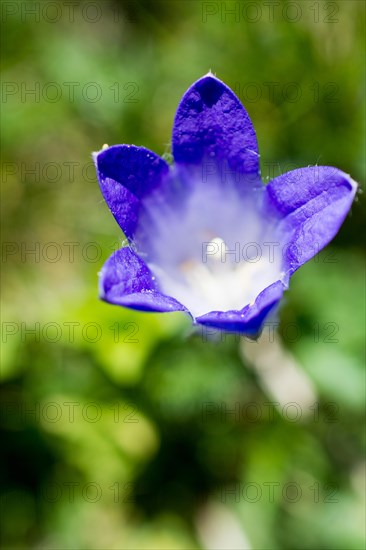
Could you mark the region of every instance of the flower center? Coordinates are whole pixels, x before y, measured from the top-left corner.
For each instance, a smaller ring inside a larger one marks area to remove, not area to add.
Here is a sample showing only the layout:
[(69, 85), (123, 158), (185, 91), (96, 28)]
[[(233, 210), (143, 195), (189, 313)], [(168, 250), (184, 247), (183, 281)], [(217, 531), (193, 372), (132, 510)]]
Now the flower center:
[[(248, 304), (252, 305), (259, 293), (276, 280), (278, 265), (262, 254), (261, 246), (256, 243), (241, 247), (239, 243), (235, 243), (234, 248), (230, 250), (222, 238), (216, 237), (207, 243), (203, 243), (202, 260), (192, 259), (182, 262), (179, 266), (180, 273), (190, 291), (191, 298), (184, 296), (185, 303), (196, 317), (210, 311), (242, 310)], [(176, 291), (175, 295), (179, 299)]]
[(239, 196), (235, 188), (228, 187), (223, 190), (219, 184), (207, 186), (198, 181), (196, 186), (180, 205), (171, 208), (164, 203), (158, 211), (154, 205), (145, 209), (148, 213), (140, 224), (141, 248), (147, 251), (146, 262), (159, 282), (159, 286), (162, 293), (173, 297), (187, 308), (195, 318), (213, 311), (240, 311), (246, 306), (254, 303), (258, 295), (266, 288), (281, 278), (282, 258), (277, 246), (275, 253), (267, 246), (275, 237), (275, 230), (267, 223), (263, 223), (261, 205), (263, 192), (252, 195)]

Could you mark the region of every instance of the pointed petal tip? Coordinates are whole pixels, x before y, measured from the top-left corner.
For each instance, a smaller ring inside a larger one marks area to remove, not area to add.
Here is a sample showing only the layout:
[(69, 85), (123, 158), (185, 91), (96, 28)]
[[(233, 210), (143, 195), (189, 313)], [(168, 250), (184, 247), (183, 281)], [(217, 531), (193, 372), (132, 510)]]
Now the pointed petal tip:
[(95, 163), (99, 154), (115, 146), (110, 146), (107, 144), (103, 144), (103, 145), (100, 150), (92, 152), (91, 154), (94, 161)]
[(211, 71), (211, 69), (202, 77), (200, 78), (205, 78), (209, 77), (213, 78), (217, 80), (221, 80)]
[(96, 151), (98, 152), (92, 152), (91, 154), (94, 164), (97, 164), (97, 160), (98, 156), (101, 151)]
[(354, 193), (356, 193), (358, 191), (359, 185), (348, 173), (347, 176), (347, 177), (350, 184)]
[(359, 189), (359, 185), (351, 176), (351, 175), (337, 168), (329, 167), (331, 169), (341, 176), (342, 176), (345, 181), (349, 184), (350, 188), (351, 195), (354, 197)]
[(222, 85), (226, 87), (227, 89), (227, 85), (221, 80), (210, 70), (205, 74), (199, 78), (195, 81), (194, 80), (193, 84), (189, 87), (192, 88), (195, 86), (200, 83), (211, 81), (213, 81)]

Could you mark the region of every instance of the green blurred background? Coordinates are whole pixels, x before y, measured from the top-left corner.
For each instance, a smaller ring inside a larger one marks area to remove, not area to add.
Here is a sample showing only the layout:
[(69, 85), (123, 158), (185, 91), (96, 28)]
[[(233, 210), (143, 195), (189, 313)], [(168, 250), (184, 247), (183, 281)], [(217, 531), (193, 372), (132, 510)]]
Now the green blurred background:
[(191, 83), (210, 70), (237, 92), (256, 126), (264, 180), (295, 167), (320, 164), (337, 166), (361, 183), (364, 176), (363, 82), (364, 3), (350, 0), (335, 2), (298, 2), (103, 1), (91, 2), (2, 2), (2, 282), (3, 286), (1, 418), (2, 438), (2, 548), (225, 549), (364, 549), (365, 475), (364, 458), (364, 260), (362, 250), (365, 208), (361, 192), (334, 243), (295, 274), (280, 313), (280, 326), (255, 343), (229, 336), (221, 338), (193, 331), (183, 314), (144, 314), (108, 305), (97, 300), (97, 273), (111, 252), (122, 243), (123, 236), (101, 197), (90, 159), (91, 152), (115, 143), (141, 144), (169, 157), (172, 122), (179, 99)]

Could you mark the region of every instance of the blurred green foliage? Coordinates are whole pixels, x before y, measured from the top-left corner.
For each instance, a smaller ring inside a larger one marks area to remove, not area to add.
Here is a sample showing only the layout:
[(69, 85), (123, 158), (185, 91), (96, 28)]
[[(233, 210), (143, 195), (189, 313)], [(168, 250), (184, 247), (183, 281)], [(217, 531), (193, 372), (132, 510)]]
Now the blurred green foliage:
[[(300, 405), (301, 419), (283, 413), (296, 400), (283, 379), (284, 408), (266, 385), (266, 374), (253, 367), (245, 349), (258, 350), (262, 344), (197, 334), (182, 314), (145, 314), (106, 305), (97, 299), (97, 271), (124, 238), (101, 198), (90, 160), (91, 151), (100, 149), (103, 143), (135, 143), (169, 155), (172, 123), (178, 100), (190, 84), (210, 69), (239, 94), (257, 129), (264, 181), (286, 169), (318, 163), (337, 166), (361, 183), (364, 175), (363, 82), (364, 4), (359, 1), (274, 3), (170, 1), (78, 2), (55, 2), (2, 2), (2, 214), (3, 224), (2, 387), (2, 544), (4, 548), (91, 548), (178, 549), (211, 548), (208, 535), (218, 529), (230, 549), (234, 533), (225, 519), (227, 513), (250, 549), (364, 549), (364, 321), (364, 259), (362, 249), (365, 209), (361, 193), (333, 244), (295, 274), (280, 313), (281, 322), (275, 338), (283, 353), (289, 353), (313, 389), (315, 405)], [(273, 371), (281, 376), (282, 356), (273, 358)]]

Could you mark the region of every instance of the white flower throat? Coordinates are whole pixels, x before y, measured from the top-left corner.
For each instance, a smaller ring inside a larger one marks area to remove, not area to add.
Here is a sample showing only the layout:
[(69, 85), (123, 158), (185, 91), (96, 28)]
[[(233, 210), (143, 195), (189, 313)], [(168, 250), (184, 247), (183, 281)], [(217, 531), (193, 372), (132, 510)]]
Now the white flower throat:
[[(195, 296), (194, 301), (185, 295), (185, 306), (190, 301), (190, 310), (197, 316), (212, 311), (242, 310), (248, 304), (252, 305), (259, 293), (276, 280), (277, 269), (270, 257), (263, 255), (262, 247), (257, 243), (249, 243), (241, 247), (239, 241), (231, 251), (221, 237), (215, 237), (212, 241), (202, 244), (202, 260), (188, 260), (180, 264), (179, 268), (191, 292)], [(176, 289), (180, 295), (181, 290)], [(248, 255), (251, 249), (252, 255)]]
[(159, 287), (163, 293), (173, 297), (189, 309), (195, 318), (213, 311), (242, 310), (246, 305), (253, 304), (258, 295), (266, 288), (281, 278), (282, 259), (279, 254), (271, 255), (266, 243), (273, 240), (272, 228), (262, 219), (260, 205), (260, 195), (243, 200), (233, 188), (224, 191), (215, 185), (207, 187), (198, 185), (179, 213), (166, 204), (160, 205), (159, 211), (152, 203), (149, 209), (149, 217), (143, 220), (141, 227), (144, 235), (148, 235), (148, 252), (145, 258), (149, 267), (159, 282)]

